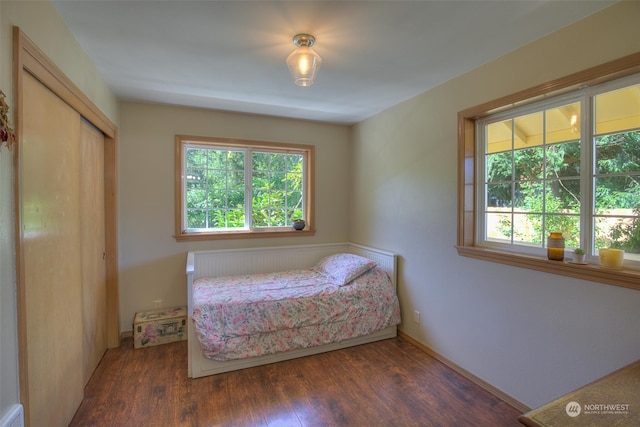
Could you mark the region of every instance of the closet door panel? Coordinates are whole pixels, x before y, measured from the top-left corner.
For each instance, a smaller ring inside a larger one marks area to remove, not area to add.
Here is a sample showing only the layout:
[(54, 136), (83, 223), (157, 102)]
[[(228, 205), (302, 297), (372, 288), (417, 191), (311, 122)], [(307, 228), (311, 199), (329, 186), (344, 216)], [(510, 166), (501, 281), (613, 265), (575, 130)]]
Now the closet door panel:
[(27, 349), (29, 417), (31, 426), (68, 425), (83, 397), (82, 351), (82, 296), (80, 260), (81, 252), (79, 205), (80, 183), (80, 116), (27, 72), (23, 75), (23, 132), (21, 140), (20, 189), (21, 193), (24, 284)]
[(106, 303), (105, 224), (104, 173), (104, 138), (102, 133), (89, 123), (82, 119), (81, 130), (81, 170), (80, 193), (80, 224), (82, 247), (82, 313), (83, 335), (83, 385), (87, 383), (107, 348), (106, 319)]

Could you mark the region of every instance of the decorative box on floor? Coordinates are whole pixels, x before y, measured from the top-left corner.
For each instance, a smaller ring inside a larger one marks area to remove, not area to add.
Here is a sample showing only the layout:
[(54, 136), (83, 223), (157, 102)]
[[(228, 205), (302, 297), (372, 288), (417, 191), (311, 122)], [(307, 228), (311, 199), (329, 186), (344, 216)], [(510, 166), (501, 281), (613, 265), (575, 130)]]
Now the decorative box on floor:
[(187, 320), (186, 307), (174, 307), (135, 313), (133, 326), (134, 344), (134, 348), (143, 348), (187, 339)]

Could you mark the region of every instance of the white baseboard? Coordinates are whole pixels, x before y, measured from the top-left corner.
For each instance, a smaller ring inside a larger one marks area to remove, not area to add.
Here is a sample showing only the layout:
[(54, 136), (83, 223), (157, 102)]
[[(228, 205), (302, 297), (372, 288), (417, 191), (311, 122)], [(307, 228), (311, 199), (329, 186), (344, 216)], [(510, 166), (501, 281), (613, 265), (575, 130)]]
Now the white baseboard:
[(24, 427), (24, 417), (23, 406), (20, 404), (15, 404), (4, 414), (0, 420), (0, 427)]

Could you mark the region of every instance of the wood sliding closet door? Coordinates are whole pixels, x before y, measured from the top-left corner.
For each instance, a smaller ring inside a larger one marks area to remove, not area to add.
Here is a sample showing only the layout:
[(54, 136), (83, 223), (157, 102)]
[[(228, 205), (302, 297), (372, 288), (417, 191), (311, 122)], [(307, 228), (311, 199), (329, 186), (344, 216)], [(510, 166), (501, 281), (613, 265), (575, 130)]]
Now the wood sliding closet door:
[(16, 296), (18, 308), (18, 352), (21, 402), (25, 409), (25, 426), (68, 426), (83, 397), (84, 387), (107, 348), (119, 346), (117, 219), (117, 128), (101, 110), (17, 27), (13, 27), (15, 103), (15, 121), (18, 138), (14, 153), (16, 224)]
[(23, 74), (23, 124), (21, 141), (20, 176), (24, 303), (26, 326), (26, 352), (28, 380), (28, 419), (31, 426), (68, 425), (83, 398), (83, 388), (106, 349), (106, 292), (104, 192), (104, 137), (92, 125), (84, 121), (78, 113), (28, 73)]
[(80, 198), (80, 227), (82, 256), (82, 314), (83, 336), (83, 385), (86, 385), (105, 352), (107, 347), (106, 319), (107, 315), (106, 269), (105, 262), (106, 255), (105, 240), (104, 143), (104, 137), (102, 133), (86, 120), (81, 120)]
[(70, 421), (83, 397), (82, 304), (82, 286), (79, 262), (81, 255), (80, 224), (80, 116), (33, 77), (25, 73), (23, 84), (23, 127), (21, 161), (21, 186), (24, 268), (24, 281), (28, 370), (29, 417), (31, 426), (61, 425)]

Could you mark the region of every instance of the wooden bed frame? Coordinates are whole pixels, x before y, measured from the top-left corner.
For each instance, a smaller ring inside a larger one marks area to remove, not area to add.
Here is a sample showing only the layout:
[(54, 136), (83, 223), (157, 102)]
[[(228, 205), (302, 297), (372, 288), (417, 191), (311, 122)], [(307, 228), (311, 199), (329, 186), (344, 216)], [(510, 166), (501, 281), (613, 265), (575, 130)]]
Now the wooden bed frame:
[(265, 273), (297, 269), (304, 269), (312, 267), (324, 256), (339, 253), (351, 253), (367, 257), (377, 262), (379, 267), (386, 271), (397, 290), (397, 255), (392, 253), (351, 243), (340, 243), (336, 244), (325, 244), (228, 250), (197, 251), (188, 253), (186, 266), (188, 301), (188, 377), (195, 378), (287, 360), (395, 337), (398, 333), (395, 325), (369, 335), (331, 344), (250, 358), (226, 361), (216, 361), (205, 358), (200, 349), (200, 345), (193, 332), (191, 317), (193, 313), (193, 281), (198, 278), (241, 274)]

